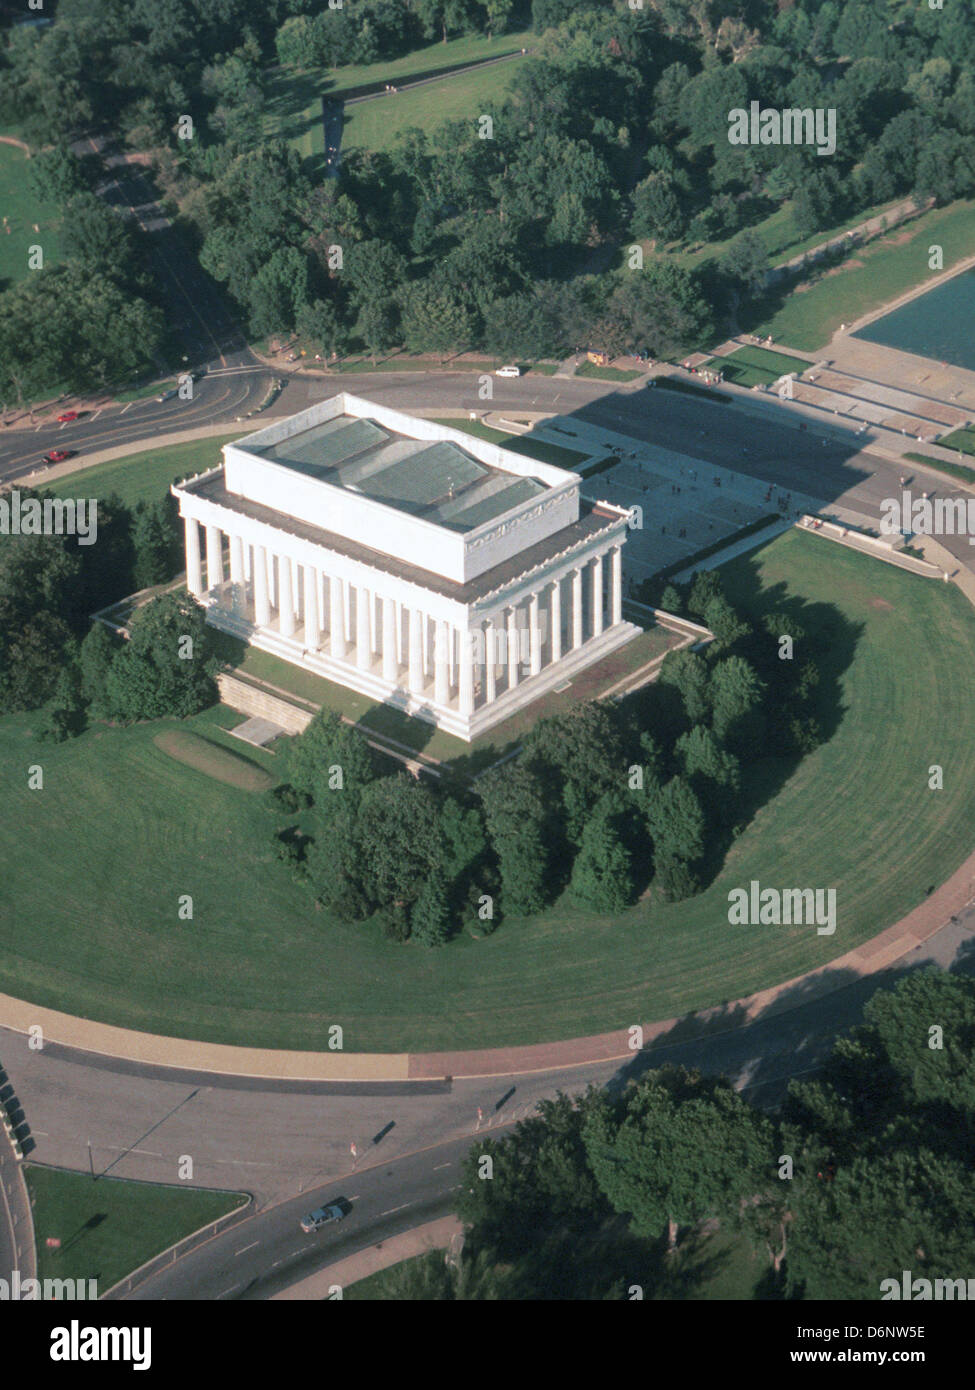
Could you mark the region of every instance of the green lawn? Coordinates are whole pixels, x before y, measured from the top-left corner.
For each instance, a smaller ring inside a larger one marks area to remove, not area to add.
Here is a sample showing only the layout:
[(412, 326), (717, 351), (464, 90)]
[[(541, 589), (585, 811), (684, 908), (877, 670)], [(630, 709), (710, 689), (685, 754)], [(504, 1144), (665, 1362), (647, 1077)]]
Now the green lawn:
[(620, 381), (628, 381), (633, 380), (643, 375), (643, 371), (631, 369), (621, 369), (610, 367), (603, 367), (587, 361), (578, 368), (575, 375), (580, 377)]
[(827, 344), (841, 323), (850, 323), (892, 301), (922, 282), (928, 272), (928, 248), (935, 243), (943, 247), (945, 271), (975, 252), (975, 202), (969, 200), (931, 211), (854, 252), (847, 260), (802, 290), (794, 290), (775, 313), (754, 329), (761, 335), (771, 333), (776, 341), (813, 353)]
[[(860, 212), (841, 223), (802, 239), (796, 226), (793, 203), (790, 199), (777, 208), (770, 216), (755, 224), (753, 229), (763, 241), (773, 266), (779, 265), (824, 243), (834, 239), (864, 222), (880, 216), (904, 200), (898, 198)], [(708, 260), (720, 260), (740, 232), (731, 236), (700, 245), (694, 250), (682, 250), (676, 243), (668, 247), (668, 253), (687, 269), (693, 268)]]
[[(276, 862), (270, 836), (282, 823), (259, 795), (227, 786), (166, 756), (152, 741), (166, 727), (211, 732), (227, 712), (118, 729), (100, 726), (63, 745), (39, 744), (31, 734), (37, 715), (6, 716), (0, 723), (0, 780), (6, 789), (6, 814), (0, 826), (0, 990), (109, 1023), (222, 1042), (313, 1049), (325, 1047), (330, 1023), (343, 1024), (348, 1049), (389, 1051), (525, 1043), (591, 1033), (718, 1003), (822, 965), (894, 922), (958, 867), (971, 848), (975, 814), (975, 755), (969, 678), (975, 663), (975, 614), (954, 587), (934, 584), (794, 530), (724, 568), (733, 600), (758, 611), (770, 589), (790, 598), (819, 665), (825, 718), (836, 722), (827, 742), (793, 771), (770, 759), (752, 768), (748, 785), (761, 809), (733, 846), (718, 879), (700, 896), (673, 906), (647, 900), (619, 916), (600, 916), (564, 900), (533, 920), (508, 920), (483, 941), (464, 934), (440, 952), (390, 945), (374, 924), (343, 924), (315, 910), (310, 893)], [(836, 887), (840, 926), (832, 939), (808, 929), (730, 927), (727, 892), (753, 878), (778, 886)], [(936, 761), (947, 770), (944, 791), (927, 792), (928, 767)], [(25, 767), (40, 762), (45, 788), (28, 790)], [(193, 894), (194, 920), (177, 919), (177, 897)]]
[(915, 452), (906, 452), (902, 457), (908, 460), (923, 464), (935, 470), (971, 484), (975, 484), (975, 469)]
[[(29, 1165), (24, 1170), (33, 1207), (39, 1279), (97, 1279), (100, 1295), (162, 1251), (247, 1201), (244, 1193), (198, 1189), (187, 1184), (172, 1187), (100, 1176), (96, 1182), (87, 1174)], [(96, 1174), (112, 1159), (94, 1152)], [(60, 1250), (47, 1249), (46, 1240), (50, 1237), (61, 1239)]]
[(527, 435), (515, 435), (491, 428), (482, 423), (444, 417), (437, 418), (435, 422), (496, 444), (511, 452), (531, 457), (564, 469), (572, 470), (589, 458), (588, 454)]
[(157, 381), (115, 393), (114, 400), (123, 404), (149, 398), (160, 394), (168, 390), (176, 388), (177, 378), (172, 378), (162, 381)]
[(795, 372), (800, 374), (811, 365), (809, 361), (756, 346), (749, 345), (740, 348), (729, 356), (712, 358), (705, 366), (710, 370), (723, 372), (726, 379), (738, 385), (749, 387), (757, 384), (768, 385), (787, 373)]
[(58, 497), (107, 496), (114, 492), (130, 507), (143, 500), (154, 500), (165, 494), (171, 483), (178, 478), (216, 466), (221, 462), (221, 446), (253, 430), (244, 430), (177, 445), (155, 448), (102, 463), (64, 476), (51, 482), (38, 484)]
[[(755, 1254), (743, 1236), (736, 1236), (719, 1229), (683, 1234), (676, 1252), (670, 1259), (667, 1272), (681, 1300), (704, 1301), (730, 1301), (751, 1300), (759, 1295), (758, 1286), (767, 1272), (767, 1261)], [(405, 1270), (426, 1257), (421, 1254), (389, 1266), (343, 1289), (343, 1299), (347, 1301), (383, 1301), (396, 1298)], [(644, 1248), (647, 1261), (652, 1263), (657, 1242), (630, 1237), (633, 1249)], [(538, 1296), (543, 1296), (547, 1290), (537, 1289)]]
[[(59, 257), (59, 232), (62, 219), (60, 209), (56, 203), (35, 198), (27, 189), (26, 176), (28, 158), (21, 149), (0, 143), (0, 210), (5, 220), (0, 227), (0, 289), (25, 278), (29, 273), (28, 248), (38, 244), (42, 249), (45, 267), (55, 264)], [(41, 229), (34, 232), (34, 223)]]
[(956, 430), (940, 438), (937, 442), (942, 447), (955, 449), (966, 454), (975, 455), (975, 429), (964, 427)]
[(445, 77), (418, 88), (346, 105), (342, 140), (342, 151), (355, 147), (375, 151), (387, 149), (409, 128), (416, 127), (430, 133), (447, 120), (469, 118), (473, 124), (480, 115), (501, 102), (517, 69), (517, 64), (513, 62), (494, 65)]
[[(299, 70), (281, 67), (269, 75), (264, 120), (267, 135), (290, 140), (306, 159), (318, 160), (323, 156), (322, 97), (334, 97), (371, 84), (404, 84), (448, 66), (468, 64), (516, 52), (531, 44), (531, 32), (502, 35), (493, 39), (469, 36), (431, 45), (394, 61), (344, 67), (339, 69)], [(416, 94), (401, 92), (395, 96), (379, 98), (371, 104), (386, 110), (389, 102), (413, 102)], [(506, 83), (511, 67), (501, 64), (487, 71), (506, 74), (503, 79), (494, 78), (496, 92)], [(455, 80), (462, 85), (481, 79), (481, 74), (468, 74)], [(425, 126), (425, 119), (413, 119), (405, 123)], [(350, 140), (347, 128), (343, 144), (359, 143)], [(375, 123), (367, 120), (362, 129), (373, 128)], [(440, 85), (421, 90), (440, 92)], [(348, 107), (348, 115), (358, 108)]]

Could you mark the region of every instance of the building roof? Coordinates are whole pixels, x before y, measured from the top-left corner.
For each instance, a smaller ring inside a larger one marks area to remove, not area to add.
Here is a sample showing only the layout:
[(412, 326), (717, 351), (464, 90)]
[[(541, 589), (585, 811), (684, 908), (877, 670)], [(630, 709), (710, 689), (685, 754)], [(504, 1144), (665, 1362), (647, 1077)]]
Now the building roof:
[(547, 485), (536, 478), (514, 475), (480, 460), (456, 442), (409, 438), (370, 418), (341, 414), (271, 444), (254, 446), (240, 440), (237, 447), (330, 484), (352, 491), (453, 531), (468, 532), (547, 490)]
[(465, 604), (471, 604), (501, 589), (537, 568), (585, 544), (600, 533), (619, 528), (626, 520), (625, 512), (612, 510), (599, 504), (585, 504), (579, 519), (467, 582), (459, 583), (327, 530), (227, 491), (224, 482), (224, 469), (220, 468), (187, 482), (176, 485), (178, 489), (336, 553), (358, 561), (380, 571)]

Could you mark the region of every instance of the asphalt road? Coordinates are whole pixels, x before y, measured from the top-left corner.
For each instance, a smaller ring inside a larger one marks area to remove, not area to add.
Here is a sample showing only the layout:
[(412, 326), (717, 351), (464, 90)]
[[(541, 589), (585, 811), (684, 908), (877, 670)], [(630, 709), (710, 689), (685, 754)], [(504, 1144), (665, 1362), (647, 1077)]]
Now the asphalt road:
[[(252, 421), (254, 430), (276, 418), (283, 418), (344, 390), (402, 408), (457, 408), (485, 410), (485, 403), (477, 397), (478, 376), (470, 373), (411, 373), (345, 374), (318, 379), (286, 373), (284, 366), (274, 373), (259, 364), (223, 366), (210, 362), (206, 375), (195, 384), (193, 400), (157, 403), (154, 397), (120, 406), (112, 405), (70, 424), (47, 423), (34, 428), (12, 427), (0, 432), (0, 482), (18, 480), (41, 465), (43, 455), (54, 447), (75, 448), (80, 456), (157, 436), (162, 446), (168, 435), (191, 429), (224, 424), (232, 430), (238, 418), (259, 405), (273, 376), (285, 377), (285, 387), (268, 411)], [(525, 377), (497, 388), (493, 404), (497, 409), (556, 410), (572, 412), (611, 390), (605, 383)]]
[[(334, 1261), (451, 1210), (459, 1157), (476, 1139), (477, 1108), (484, 1112), (480, 1134), (499, 1133), (559, 1090), (574, 1094), (592, 1083), (618, 1086), (649, 1068), (669, 1061), (725, 1075), (764, 1106), (779, 1103), (789, 1080), (819, 1068), (835, 1036), (856, 1023), (870, 994), (927, 963), (975, 974), (975, 915), (972, 908), (894, 967), (810, 1001), (798, 990), (789, 1009), (741, 1026), (731, 1012), (717, 1018), (706, 1036), (683, 1040), (681, 1030), (629, 1061), (523, 1076), (440, 1083), (359, 1086), (283, 1084), (198, 1076), (136, 1066), (121, 1068), (107, 1060), (52, 1047), (32, 1053), (21, 1036), (0, 1030), (0, 1050), (30, 1125), (34, 1159), (87, 1171), (90, 1162), (96, 1174), (174, 1182), (180, 1156), (192, 1155), (196, 1184), (251, 1191), (256, 1213), (153, 1278), (138, 1296), (156, 1298), (269, 1297), (279, 1289)], [(342, 1196), (352, 1202), (353, 1212), (343, 1223), (314, 1237), (305, 1237), (297, 1225), (304, 1212)], [(351, 1168), (350, 1143), (358, 1148), (358, 1168)]]

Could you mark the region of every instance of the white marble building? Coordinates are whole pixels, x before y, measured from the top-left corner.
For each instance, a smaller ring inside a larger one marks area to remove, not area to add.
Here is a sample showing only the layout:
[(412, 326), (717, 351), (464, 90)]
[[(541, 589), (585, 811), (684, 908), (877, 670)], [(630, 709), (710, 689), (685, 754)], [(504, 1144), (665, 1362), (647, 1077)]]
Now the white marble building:
[(222, 465), (172, 487), (185, 523), (187, 587), (207, 609), (209, 621), (284, 659), (471, 740), (640, 632), (622, 618), (621, 551), (627, 535), (627, 512), (610, 504), (583, 501), (579, 476), (451, 429), (343, 393), (224, 447)]

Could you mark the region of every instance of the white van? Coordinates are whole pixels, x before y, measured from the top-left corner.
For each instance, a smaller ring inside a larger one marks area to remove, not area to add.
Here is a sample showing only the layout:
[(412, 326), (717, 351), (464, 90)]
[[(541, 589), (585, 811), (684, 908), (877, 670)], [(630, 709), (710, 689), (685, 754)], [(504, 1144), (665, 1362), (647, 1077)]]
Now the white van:
[(515, 365), (506, 365), (496, 369), (495, 376), (503, 378), (518, 378), (521, 374), (521, 370), (519, 366)]

